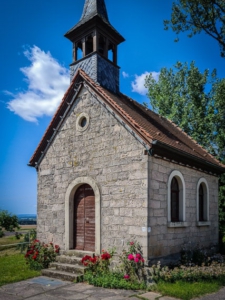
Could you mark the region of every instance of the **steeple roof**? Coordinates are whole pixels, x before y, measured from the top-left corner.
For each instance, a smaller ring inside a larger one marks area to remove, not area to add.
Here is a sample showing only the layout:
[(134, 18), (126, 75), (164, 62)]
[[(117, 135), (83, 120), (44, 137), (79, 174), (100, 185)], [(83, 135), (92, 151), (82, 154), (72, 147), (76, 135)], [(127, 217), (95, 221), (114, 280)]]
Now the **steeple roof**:
[(86, 0), (85, 3), (82, 15), (80, 21), (81, 22), (85, 22), (93, 17), (97, 15), (101, 17), (104, 21), (109, 23), (109, 21), (107, 11), (104, 0)]
[(115, 28), (110, 24), (106, 7), (105, 2), (104, 0), (85, 0), (85, 2), (83, 12), (81, 18), (78, 23), (67, 32), (64, 36), (71, 40), (72, 40), (76, 33), (78, 32), (82, 25), (86, 24), (97, 18), (103, 25), (104, 27), (106, 24), (106, 28), (111, 31), (114, 36), (118, 39), (119, 43), (123, 42), (125, 40)]

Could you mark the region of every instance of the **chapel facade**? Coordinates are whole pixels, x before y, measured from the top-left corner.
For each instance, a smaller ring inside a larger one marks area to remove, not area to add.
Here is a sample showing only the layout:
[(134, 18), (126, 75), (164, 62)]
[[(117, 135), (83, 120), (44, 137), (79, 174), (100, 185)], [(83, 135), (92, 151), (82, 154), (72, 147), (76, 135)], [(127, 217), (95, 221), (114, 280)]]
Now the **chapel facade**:
[(90, 251), (99, 254), (101, 250), (116, 247), (119, 252), (133, 237), (142, 244), (146, 261), (178, 253), (183, 245), (190, 242), (194, 245), (200, 244), (206, 247), (218, 243), (218, 176), (225, 170), (223, 165), (173, 123), (150, 110), (120, 92), (119, 81), (119, 67), (117, 63), (118, 45), (125, 40), (110, 23), (104, 0), (86, 0), (80, 21), (64, 35), (72, 42), (73, 60), (70, 66), (71, 83), (61, 102), (59, 107), (31, 159), (29, 165), (36, 168), (38, 176), (37, 229), (38, 239), (45, 242), (51, 241), (59, 245), (62, 250)]

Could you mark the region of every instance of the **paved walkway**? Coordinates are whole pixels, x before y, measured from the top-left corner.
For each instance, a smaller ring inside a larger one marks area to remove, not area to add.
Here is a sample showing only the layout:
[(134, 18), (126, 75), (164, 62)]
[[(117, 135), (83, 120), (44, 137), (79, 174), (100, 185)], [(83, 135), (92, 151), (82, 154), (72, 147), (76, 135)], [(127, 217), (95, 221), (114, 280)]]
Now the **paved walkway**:
[[(43, 276), (27, 280), (12, 284), (5, 285), (0, 288), (0, 300), (21, 300), (25, 299), (34, 300), (103, 300), (136, 300), (140, 299), (137, 296), (151, 300), (179, 300), (174, 298), (165, 296), (155, 293), (151, 292), (145, 293), (141, 293), (137, 291), (132, 291), (112, 289), (107, 289), (96, 287), (83, 283), (79, 283), (75, 284), (70, 282), (58, 280)], [(225, 300), (225, 288), (222, 288), (218, 293), (202, 297), (197, 300)]]

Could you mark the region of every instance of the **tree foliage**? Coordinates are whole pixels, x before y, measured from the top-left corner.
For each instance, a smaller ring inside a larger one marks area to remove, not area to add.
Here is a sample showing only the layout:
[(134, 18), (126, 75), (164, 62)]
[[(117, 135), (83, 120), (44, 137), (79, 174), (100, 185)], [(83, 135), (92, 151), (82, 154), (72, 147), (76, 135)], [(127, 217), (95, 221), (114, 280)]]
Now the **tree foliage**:
[[(225, 91), (225, 79), (218, 79), (215, 69), (210, 75), (208, 69), (201, 73), (192, 61), (189, 67), (187, 63), (177, 62), (173, 69), (162, 68), (157, 82), (150, 74), (146, 78), (145, 86), (148, 88), (148, 96), (153, 110), (165, 117), (170, 119), (180, 127), (213, 155), (216, 155), (219, 160), (225, 163), (225, 103), (224, 99)], [(220, 230), (224, 225), (225, 232), (225, 175), (223, 174), (220, 178), (219, 203), (220, 203)]]
[(0, 210), (0, 227), (2, 227), (7, 231), (14, 231), (15, 228), (19, 229), (19, 225), (17, 216), (15, 215), (10, 214), (7, 210)]
[(166, 30), (171, 26), (172, 30), (178, 34), (181, 32), (189, 32), (188, 36), (191, 37), (194, 35), (203, 31), (214, 39), (219, 43), (222, 58), (225, 57), (225, 0), (176, 0), (173, 4), (172, 9), (171, 20), (165, 20), (164, 25)]

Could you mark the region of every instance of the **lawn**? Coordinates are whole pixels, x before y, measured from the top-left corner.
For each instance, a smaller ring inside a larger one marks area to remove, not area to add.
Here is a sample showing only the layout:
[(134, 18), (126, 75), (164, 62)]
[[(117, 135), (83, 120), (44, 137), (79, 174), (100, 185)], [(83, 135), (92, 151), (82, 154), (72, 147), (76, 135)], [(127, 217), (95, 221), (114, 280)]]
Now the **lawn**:
[(157, 291), (164, 295), (179, 298), (183, 300), (190, 300), (206, 294), (208, 294), (216, 292), (223, 286), (223, 283), (218, 280), (213, 280), (209, 282), (199, 281), (201, 282), (191, 283), (182, 281), (178, 281), (174, 283), (163, 282), (159, 282), (157, 285)]
[(39, 276), (41, 272), (37, 271), (29, 270), (28, 266), (25, 261), (24, 254), (20, 254), (20, 252), (13, 249), (7, 249), (9, 250), (4, 250), (0, 252), (0, 286), (11, 283), (16, 282), (34, 277)]
[[(14, 244), (18, 243), (23, 242), (23, 237), (19, 238), (21, 239), (16, 239), (16, 237), (14, 236), (5, 236), (1, 238), (0, 239), (0, 246), (4, 246), (5, 245)], [(1, 251), (1, 247), (0, 247), (0, 251)]]

